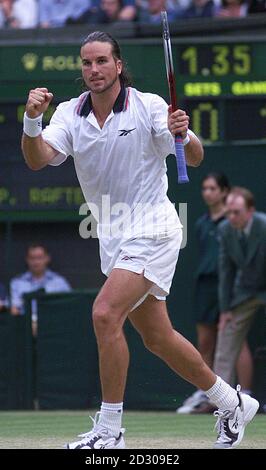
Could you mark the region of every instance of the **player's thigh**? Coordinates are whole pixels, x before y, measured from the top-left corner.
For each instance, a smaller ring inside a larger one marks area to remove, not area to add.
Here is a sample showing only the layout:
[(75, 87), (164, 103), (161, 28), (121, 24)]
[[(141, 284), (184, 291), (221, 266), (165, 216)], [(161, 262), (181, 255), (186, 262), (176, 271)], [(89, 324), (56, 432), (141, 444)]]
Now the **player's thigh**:
[(149, 291), (153, 284), (153, 283), (144, 277), (143, 273), (138, 274), (124, 269), (113, 269), (97, 297), (94, 304), (94, 309), (97, 309), (101, 305), (107, 306), (111, 310), (121, 312), (129, 312), (138, 301), (142, 297)]
[(173, 331), (173, 328), (167, 312), (166, 302), (162, 300), (157, 300), (153, 295), (148, 295), (148, 296), (143, 303), (128, 315), (129, 320), (142, 337), (144, 341), (150, 340), (152, 336), (154, 339), (168, 335)]

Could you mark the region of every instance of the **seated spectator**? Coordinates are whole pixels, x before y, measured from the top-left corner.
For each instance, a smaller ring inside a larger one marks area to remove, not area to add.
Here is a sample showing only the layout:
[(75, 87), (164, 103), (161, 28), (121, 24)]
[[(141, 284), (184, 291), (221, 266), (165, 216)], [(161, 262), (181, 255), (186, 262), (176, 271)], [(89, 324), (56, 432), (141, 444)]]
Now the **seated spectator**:
[(222, 5), (218, 10), (216, 13), (217, 18), (218, 17), (229, 18), (246, 17), (247, 15), (248, 6), (245, 0), (222, 0)]
[(181, 13), (181, 18), (196, 18), (211, 17), (215, 16), (217, 6), (213, 0), (192, 0), (189, 7), (183, 10), (182, 15)]
[(43, 288), (47, 293), (58, 292), (66, 292), (71, 290), (69, 283), (60, 275), (48, 269), (48, 266), (51, 260), (47, 250), (42, 244), (33, 244), (28, 247), (26, 258), (26, 262), (28, 266), (28, 271), (19, 276), (16, 277), (11, 280), (10, 291), (11, 314), (16, 315), (24, 314), (23, 307), (23, 295), (26, 293), (32, 292)]
[(61, 27), (68, 23), (72, 23), (79, 22), (79, 18), (82, 17), (89, 12), (92, 4), (91, 0), (39, 0), (40, 21), (40, 25), (42, 28), (55, 27)]
[(109, 23), (115, 21), (135, 21), (137, 11), (136, 7), (135, 0), (92, 0), (92, 10), (94, 13), (89, 21), (92, 23), (98, 23), (96, 22), (105, 23)]
[(161, 11), (167, 10), (168, 22), (172, 22), (176, 20), (178, 12), (178, 6), (175, 10), (173, 7), (167, 6), (167, 0), (148, 0), (146, 7), (140, 8), (138, 18), (139, 22), (144, 23), (161, 24)]
[(0, 284), (0, 312), (4, 312), (8, 307), (8, 299), (7, 292), (4, 285), (1, 282)]
[(36, 27), (38, 24), (38, 6), (36, 0), (0, 0), (0, 27), (15, 28), (19, 28), (23, 29)]

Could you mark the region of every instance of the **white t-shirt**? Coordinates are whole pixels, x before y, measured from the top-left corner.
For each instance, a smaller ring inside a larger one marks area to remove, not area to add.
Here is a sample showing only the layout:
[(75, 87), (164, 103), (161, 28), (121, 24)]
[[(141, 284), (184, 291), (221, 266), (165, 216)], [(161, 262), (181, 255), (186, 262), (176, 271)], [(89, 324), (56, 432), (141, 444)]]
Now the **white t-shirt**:
[[(174, 207), (167, 197), (168, 184), (165, 158), (175, 151), (174, 140), (167, 126), (167, 104), (160, 96), (148, 93), (142, 93), (133, 88), (122, 89), (112, 111), (101, 129), (92, 111), (88, 93), (60, 104), (57, 108), (49, 125), (43, 131), (43, 139), (59, 152), (51, 164), (58, 165), (64, 161), (68, 155), (72, 155), (78, 178), (86, 200), (98, 223), (101, 256), (106, 252), (110, 253), (116, 250), (121, 239), (138, 237), (159, 238), (168, 236), (182, 226)], [(80, 110), (87, 108), (87, 115), (79, 116)], [(103, 209), (103, 200), (107, 205)], [(112, 212), (108, 212), (108, 204)]]

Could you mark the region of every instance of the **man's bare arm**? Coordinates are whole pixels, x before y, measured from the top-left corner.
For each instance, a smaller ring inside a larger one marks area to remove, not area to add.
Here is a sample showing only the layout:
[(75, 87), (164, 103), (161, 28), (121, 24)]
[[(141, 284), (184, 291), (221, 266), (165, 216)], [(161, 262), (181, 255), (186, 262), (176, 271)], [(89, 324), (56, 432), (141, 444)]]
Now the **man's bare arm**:
[(202, 145), (200, 141), (197, 137), (198, 136), (194, 135), (189, 134), (190, 141), (189, 142), (184, 148), (185, 152), (185, 156), (187, 164), (187, 165), (195, 167), (199, 166), (203, 159), (204, 153)]
[[(43, 139), (41, 134), (35, 137), (31, 137), (24, 132), (22, 138), (22, 151), (27, 165), (33, 170), (38, 170), (49, 164), (57, 154), (58, 152), (47, 143)], [(54, 95), (48, 92), (47, 88), (37, 88), (30, 91), (26, 107), (26, 116), (30, 119), (35, 119), (37, 118), (46, 111)]]
[(43, 139), (41, 135), (37, 137), (32, 138), (23, 133), (22, 140), (22, 151), (26, 162), (29, 168), (33, 170), (39, 170), (43, 168), (49, 164), (58, 153), (58, 152), (47, 143)]

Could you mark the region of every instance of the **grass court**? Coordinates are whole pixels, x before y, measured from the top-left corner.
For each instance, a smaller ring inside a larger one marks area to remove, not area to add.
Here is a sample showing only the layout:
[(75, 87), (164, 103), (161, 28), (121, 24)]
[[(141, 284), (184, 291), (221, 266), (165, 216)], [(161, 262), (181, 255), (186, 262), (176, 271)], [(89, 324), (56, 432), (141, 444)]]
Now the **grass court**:
[[(129, 411), (124, 413), (123, 425), (126, 429), (125, 437), (127, 449), (211, 449), (216, 438), (216, 434), (213, 429), (217, 418), (211, 415), (179, 415), (174, 412), (155, 412)], [(9, 412), (1, 411), (0, 416), (0, 449), (61, 449), (66, 442), (74, 441), (79, 433), (90, 430), (92, 423), (88, 415), (94, 416), (95, 412), (79, 411), (64, 411), (33, 411)], [(248, 449), (266, 449), (266, 414), (260, 414), (247, 426), (245, 436), (239, 448)]]

